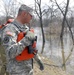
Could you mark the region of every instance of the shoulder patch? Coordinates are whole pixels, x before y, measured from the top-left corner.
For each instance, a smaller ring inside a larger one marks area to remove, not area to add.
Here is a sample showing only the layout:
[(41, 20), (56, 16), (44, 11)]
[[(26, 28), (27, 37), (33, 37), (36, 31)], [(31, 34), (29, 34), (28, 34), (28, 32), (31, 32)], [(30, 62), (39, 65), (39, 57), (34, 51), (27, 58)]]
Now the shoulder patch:
[(14, 33), (10, 31), (6, 31), (6, 34), (10, 36), (14, 36)]
[(4, 40), (3, 41), (5, 44), (9, 42), (9, 36), (5, 36)]

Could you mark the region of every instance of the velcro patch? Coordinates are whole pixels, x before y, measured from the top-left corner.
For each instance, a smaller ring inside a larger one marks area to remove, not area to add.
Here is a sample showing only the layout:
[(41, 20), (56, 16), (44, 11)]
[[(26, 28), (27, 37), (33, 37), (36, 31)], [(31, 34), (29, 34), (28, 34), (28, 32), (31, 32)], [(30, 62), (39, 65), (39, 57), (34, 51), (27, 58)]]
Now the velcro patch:
[(9, 41), (9, 36), (5, 36), (4, 40), (3, 41), (6, 45)]
[(14, 33), (10, 31), (7, 31), (6, 34), (10, 36), (14, 36)]

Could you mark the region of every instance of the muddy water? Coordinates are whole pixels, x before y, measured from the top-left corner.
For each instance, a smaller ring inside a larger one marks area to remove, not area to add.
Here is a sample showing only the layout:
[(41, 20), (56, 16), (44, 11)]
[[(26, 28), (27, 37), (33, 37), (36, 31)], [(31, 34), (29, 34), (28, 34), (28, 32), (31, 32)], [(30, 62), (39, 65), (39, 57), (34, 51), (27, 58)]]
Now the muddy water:
[[(44, 29), (45, 31), (44, 30), (45, 34), (45, 37), (46, 39), (44, 51), (43, 55), (48, 57), (48, 58), (53, 60), (53, 62), (54, 60), (56, 64), (60, 66), (61, 66), (62, 62), (62, 52), (61, 54), (62, 51), (61, 46), (60, 35), (56, 34), (54, 34), (50, 35), (47, 31), (46, 33), (46, 29)], [(63, 48), (64, 46), (64, 51), (65, 57), (66, 59), (69, 54), (72, 48), (73, 48), (73, 51), (70, 57), (66, 63), (66, 71), (70, 73), (72, 75), (74, 75), (74, 49), (72, 43), (71, 34), (70, 36), (69, 32), (66, 32), (64, 35), (64, 39), (63, 40), (64, 44)], [(41, 34), (42, 36), (41, 29), (42, 28), (35, 28), (35, 32), (38, 38), (37, 43), (37, 48), (39, 52), (41, 52), (42, 42), (42, 38)]]

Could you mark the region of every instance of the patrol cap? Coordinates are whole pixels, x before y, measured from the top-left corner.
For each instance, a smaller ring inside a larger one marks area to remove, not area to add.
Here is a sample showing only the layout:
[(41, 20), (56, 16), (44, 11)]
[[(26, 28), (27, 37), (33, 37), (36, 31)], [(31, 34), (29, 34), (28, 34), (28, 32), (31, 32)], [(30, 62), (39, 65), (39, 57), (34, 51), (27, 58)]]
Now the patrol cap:
[(22, 10), (20, 11), (25, 11), (31, 14), (32, 16), (33, 9), (24, 4), (22, 4), (19, 9), (19, 11)]

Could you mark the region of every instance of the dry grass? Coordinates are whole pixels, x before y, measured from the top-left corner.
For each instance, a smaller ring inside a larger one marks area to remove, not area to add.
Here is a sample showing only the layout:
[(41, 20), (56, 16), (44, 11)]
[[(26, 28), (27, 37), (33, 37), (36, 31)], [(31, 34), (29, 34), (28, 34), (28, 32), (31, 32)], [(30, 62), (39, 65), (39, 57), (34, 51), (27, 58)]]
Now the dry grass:
[(55, 63), (47, 58), (43, 57), (42, 58), (42, 59), (44, 63), (45, 69), (42, 71), (40, 70), (36, 62), (34, 62), (34, 75), (70, 75), (68, 74), (59, 67), (55, 65), (57, 64), (53, 64)]
[[(70, 74), (66, 74), (65, 70), (64, 72), (60, 67), (57, 67), (55, 63), (51, 60), (50, 60), (47, 58), (40, 55), (44, 63), (44, 66), (46, 68), (42, 71), (40, 70), (38, 65), (37, 64), (35, 60), (34, 63), (34, 75), (68, 75)], [(0, 45), (1, 49), (0, 49), (2, 53), (3, 51), (3, 49)], [(4, 60), (6, 59), (2, 58), (4, 62)]]

